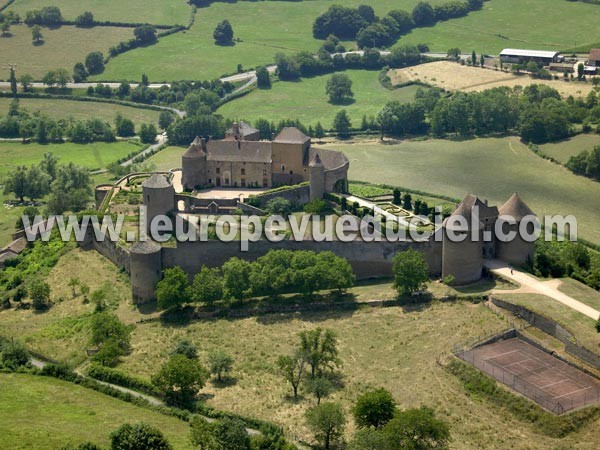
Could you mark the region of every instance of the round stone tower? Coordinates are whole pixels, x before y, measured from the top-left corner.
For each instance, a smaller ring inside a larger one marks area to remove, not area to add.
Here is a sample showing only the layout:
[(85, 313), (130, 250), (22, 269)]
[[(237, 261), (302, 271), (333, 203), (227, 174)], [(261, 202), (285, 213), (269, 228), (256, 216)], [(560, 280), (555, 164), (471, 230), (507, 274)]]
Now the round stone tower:
[(473, 216), (471, 207), (463, 202), (458, 207), (451, 216), (445, 220), (442, 227), (443, 235), (442, 258), (442, 277), (453, 276), (456, 284), (463, 285), (475, 282), (481, 278), (483, 267), (483, 235), (484, 225), (478, 218)]
[(136, 242), (130, 249), (130, 272), (133, 300), (134, 304), (138, 305), (147, 303), (155, 300), (155, 289), (156, 285), (161, 278), (162, 270), (162, 258), (161, 247), (156, 243), (152, 241)]
[(207, 148), (205, 139), (197, 137), (196, 138), (182, 157), (182, 183), (184, 190), (192, 190), (197, 187), (203, 186), (207, 184), (206, 172)]
[(143, 203), (146, 208), (146, 232), (148, 232), (152, 221), (156, 216), (162, 215), (166, 215), (175, 209), (175, 192), (173, 186), (164, 175), (156, 173), (142, 183), (143, 197)]
[[(525, 217), (531, 217), (535, 215), (527, 205), (522, 200), (518, 194), (514, 193), (510, 198), (499, 210), (500, 217), (499, 220), (502, 221), (504, 217), (513, 219), (516, 223), (512, 225), (506, 222), (502, 223), (503, 234), (515, 233), (515, 238), (511, 240), (506, 239), (502, 239), (502, 236), (497, 236), (497, 257), (506, 262), (515, 265), (523, 265), (534, 258), (535, 242), (529, 242), (525, 241), (519, 232), (519, 228)], [(529, 234), (533, 232), (533, 224), (530, 222), (527, 226)]]
[(310, 200), (312, 201), (316, 199), (322, 199), (325, 193), (325, 171), (324, 166), (317, 152), (312, 160), (309, 165), (310, 187)]

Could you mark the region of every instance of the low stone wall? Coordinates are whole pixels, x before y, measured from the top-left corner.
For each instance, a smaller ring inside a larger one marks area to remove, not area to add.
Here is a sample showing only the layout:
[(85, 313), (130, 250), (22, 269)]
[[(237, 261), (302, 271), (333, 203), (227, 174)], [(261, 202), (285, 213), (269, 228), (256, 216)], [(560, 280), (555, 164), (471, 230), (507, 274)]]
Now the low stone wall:
[(265, 206), (268, 201), (274, 198), (284, 198), (290, 202), (298, 205), (302, 205), (310, 201), (310, 185), (301, 185), (303, 186), (294, 187), (286, 189), (271, 193), (266, 193), (258, 195), (253, 198), (259, 199), (261, 208)]
[(244, 214), (260, 216), (264, 216), (266, 212), (259, 208), (250, 205), (246, 203), (237, 202), (237, 208), (239, 208)]
[(507, 310), (520, 317), (535, 327), (559, 340), (565, 344), (565, 351), (569, 354), (578, 358), (593, 367), (600, 370), (600, 355), (578, 344), (574, 343), (575, 339), (572, 334), (558, 323), (521, 305), (517, 305), (492, 297), (490, 300), (494, 305)]

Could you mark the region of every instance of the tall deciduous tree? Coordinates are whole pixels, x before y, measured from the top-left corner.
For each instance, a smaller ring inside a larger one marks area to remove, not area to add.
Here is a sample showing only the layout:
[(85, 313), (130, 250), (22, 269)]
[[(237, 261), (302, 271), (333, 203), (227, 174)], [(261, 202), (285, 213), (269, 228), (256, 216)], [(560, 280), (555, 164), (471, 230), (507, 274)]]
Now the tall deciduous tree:
[(390, 421), (394, 416), (396, 409), (396, 404), (391, 394), (385, 389), (381, 388), (375, 390), (369, 391), (361, 395), (357, 400), (353, 410), (355, 420), (358, 426), (364, 428), (369, 427), (380, 428)]
[(167, 309), (171, 307), (179, 307), (185, 303), (188, 299), (187, 294), (187, 289), (189, 285), (189, 281), (187, 276), (183, 270), (179, 267), (164, 269), (164, 275), (162, 280), (157, 283), (156, 290), (156, 295), (158, 307), (162, 309)]
[(337, 134), (341, 138), (347, 138), (350, 134), (351, 126), (351, 122), (346, 110), (341, 110), (335, 115), (333, 127)]
[(229, 45), (233, 42), (234, 32), (232, 26), (228, 20), (224, 20), (224, 21), (218, 24), (214, 31), (213, 36), (217, 44), (222, 45)]
[(342, 407), (338, 403), (327, 402), (312, 408), (306, 412), (306, 419), (308, 427), (311, 429), (317, 440), (326, 450), (330, 449), (332, 444), (336, 443), (342, 436), (346, 420)]
[(142, 422), (133, 425), (129, 424), (124, 424), (111, 434), (111, 450), (172, 450), (172, 447), (159, 429), (155, 427)]
[(330, 103), (339, 103), (343, 102), (348, 99), (351, 99), (354, 95), (352, 91), (352, 80), (345, 74), (335, 74), (327, 81), (326, 88), (326, 92), (329, 97)]
[(197, 394), (204, 387), (207, 377), (207, 370), (195, 360), (190, 359), (183, 355), (176, 354), (170, 357), (170, 358), (156, 375), (152, 377), (153, 384), (165, 392), (168, 403), (179, 406), (188, 407), (192, 405)]
[(229, 373), (232, 369), (234, 361), (233, 357), (221, 350), (217, 350), (215, 351), (211, 351), (208, 356), (208, 360), (209, 370), (211, 374), (216, 375), (217, 381), (221, 382), (224, 374)]
[(43, 36), (40, 25), (34, 25), (31, 30), (32, 34), (32, 39), (35, 44), (40, 44), (43, 40)]
[(283, 376), (292, 386), (295, 401), (298, 397), (298, 389), (303, 378), (306, 361), (304, 356), (301, 352), (297, 352), (290, 356), (280, 356), (277, 363), (280, 371)]
[(299, 334), (300, 340), (300, 351), (304, 356), (311, 369), (311, 379), (321, 375), (326, 368), (332, 369), (340, 364), (338, 356), (337, 341), (337, 337), (333, 331), (328, 329), (323, 329), (319, 327), (313, 330), (308, 331), (304, 331)]
[(411, 294), (419, 290), (427, 282), (429, 278), (428, 274), (429, 270), (428, 266), (423, 256), (420, 252), (411, 249), (406, 251), (397, 253), (393, 260), (394, 286), (400, 294)]
[(217, 268), (210, 268), (203, 266), (200, 272), (195, 275), (192, 283), (188, 290), (188, 296), (190, 301), (200, 303), (207, 305), (211, 305), (216, 301), (223, 299), (223, 278), (220, 272)]

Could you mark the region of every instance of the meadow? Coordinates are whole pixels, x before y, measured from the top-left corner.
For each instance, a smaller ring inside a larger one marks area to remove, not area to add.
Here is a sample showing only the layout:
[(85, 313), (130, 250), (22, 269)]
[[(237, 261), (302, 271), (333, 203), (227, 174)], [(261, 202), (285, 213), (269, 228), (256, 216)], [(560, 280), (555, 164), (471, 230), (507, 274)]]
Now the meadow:
[(339, 105), (331, 104), (326, 93), (326, 84), (332, 75), (305, 78), (296, 82), (275, 82), (270, 89), (257, 89), (243, 97), (223, 105), (217, 112), (228, 118), (254, 122), (257, 118), (264, 118), (276, 122), (283, 118), (299, 119), (305, 126), (314, 125), (319, 121), (326, 128), (332, 127), (335, 114), (343, 108), (347, 111), (354, 127), (359, 127), (363, 116), (375, 116), (387, 102), (395, 100), (403, 102), (413, 101), (418, 87), (414, 85), (392, 90), (385, 89), (378, 80), (378, 71), (349, 70), (344, 72), (353, 82), (354, 101), (346, 105)]
[[(87, 54), (94, 51), (102, 51), (106, 56), (109, 48), (124, 40), (130, 40), (133, 36), (132, 28), (108, 27), (97, 27), (89, 29), (78, 28), (73, 26), (64, 26), (54, 29), (42, 28), (44, 40), (43, 45), (33, 45), (32, 40), (31, 29), (24, 25), (14, 25), (10, 27), (11, 36), (0, 38), (0, 54), (3, 60), (3, 64), (12, 63), (17, 65), (17, 77), (28, 73), (39, 81), (48, 71), (63, 68), (71, 72), (74, 65), (78, 62), (83, 62)], [(9, 79), (8, 70), (3, 69), (0, 78)]]
[(0, 374), (0, 447), (15, 450), (46, 450), (59, 449), (69, 444), (75, 446), (88, 441), (104, 447), (110, 445), (109, 434), (125, 423), (145, 422), (160, 429), (176, 450), (185, 450), (194, 448), (189, 441), (189, 426), (186, 422), (145, 409), (86, 388), (56, 379), (22, 374)]
[[(61, 10), (63, 17), (67, 20), (73, 20), (85, 11), (89, 11), (93, 13), (95, 19), (101, 21), (109, 21), (158, 24), (187, 25), (190, 14), (190, 8), (185, 0), (128, 0), (123, 2), (100, 0), (87, 0), (83, 2), (79, 0), (63, 0), (55, 3)], [(24, 16), (27, 11), (47, 6), (49, 2), (42, 0), (16, 0), (8, 10), (12, 10)]]
[(90, 169), (99, 169), (133, 152), (142, 150), (139, 145), (123, 141), (112, 143), (97, 142), (88, 144), (80, 144), (70, 143), (41, 145), (36, 143), (24, 144), (17, 142), (0, 142), (0, 179), (11, 170), (20, 165), (29, 165), (37, 163), (43, 159), (44, 153), (51, 153), (59, 158), (59, 162), (64, 164), (72, 162)]
[(598, 5), (560, 0), (491, 0), (484, 3), (482, 10), (474, 12), (465, 17), (438, 23), (432, 27), (416, 29), (400, 39), (400, 45), (426, 43), (434, 52), (445, 52), (450, 48), (457, 47), (467, 53), (474, 49), (478, 52), (497, 54), (504, 48), (530, 48), (561, 51), (574, 47), (580, 47), (587, 52), (592, 44), (598, 40), (597, 35), (588, 31), (594, 29), (599, 12)]
[[(25, 109), (32, 114), (38, 112), (55, 120), (72, 118), (76, 120), (86, 120), (95, 118), (103, 120), (113, 125), (117, 114), (120, 113), (122, 116), (133, 120), (137, 127), (143, 123), (152, 123), (157, 125), (160, 112), (152, 110), (112, 104), (104, 103), (76, 101), (70, 100), (53, 99), (21, 98), (19, 101), (20, 108)], [(0, 98), (0, 116), (7, 115), (12, 99), (8, 98)]]
[[(216, 2), (205, 8), (198, 8), (195, 24), (190, 30), (160, 39), (157, 45), (128, 52), (115, 58), (109, 62), (104, 73), (94, 77), (101, 80), (139, 80), (142, 73), (146, 73), (152, 82), (188, 79), (194, 80), (214, 79), (226, 74), (235, 73), (238, 64), (242, 64), (245, 69), (272, 63), (277, 52), (294, 53), (300, 51), (316, 52), (323, 42), (312, 37), (312, 25), (315, 19), (332, 5), (341, 3), (335, 0), (311, 0), (298, 2), (280, 1), (240, 1), (233, 3)], [(344, 6), (356, 6), (363, 3), (371, 4), (379, 15), (383, 15), (392, 9), (405, 9), (410, 11), (419, 0), (389, 0), (366, 2), (362, 0), (344, 0)], [(242, 39), (233, 46), (219, 46), (214, 43), (213, 32), (217, 24), (226, 18), (231, 22), (236, 38)], [(445, 0), (433, 0), (432, 4), (442, 4)], [(357, 47), (355, 43), (347, 43), (348, 49)]]
[(153, 166), (153, 170), (162, 171), (167, 171), (174, 168), (181, 166), (181, 158), (186, 149), (187, 148), (181, 147), (170, 146), (166, 148), (155, 154), (146, 160), (146, 164)]
[(568, 140), (540, 145), (540, 151), (545, 155), (551, 157), (564, 164), (568, 161), (571, 156), (575, 156), (586, 150), (591, 150), (596, 146), (600, 146), (600, 135), (596, 134), (580, 134)]
[(503, 204), (513, 192), (518, 192), (539, 217), (548, 214), (574, 214), (578, 221), (579, 236), (595, 242), (600, 242), (598, 199), (600, 195), (600, 183), (575, 175), (567, 169), (537, 156), (515, 137), (464, 140), (460, 141), (442, 140), (408, 141), (401, 142), (391, 141), (382, 144), (377, 141), (359, 141), (347, 144), (340, 142), (324, 146), (343, 151), (350, 161), (349, 179), (354, 180), (386, 184), (458, 198), (462, 198), (468, 193), (473, 193), (499, 206)]

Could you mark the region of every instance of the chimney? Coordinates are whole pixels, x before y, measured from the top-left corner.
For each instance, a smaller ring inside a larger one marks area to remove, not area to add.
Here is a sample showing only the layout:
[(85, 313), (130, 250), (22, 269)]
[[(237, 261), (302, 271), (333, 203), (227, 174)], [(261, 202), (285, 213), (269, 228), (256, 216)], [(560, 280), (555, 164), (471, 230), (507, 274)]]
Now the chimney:
[(200, 142), (202, 150), (206, 153), (207, 151), (206, 141), (203, 137)]
[(235, 138), (238, 139), (240, 136), (240, 128), (238, 123), (236, 122), (234, 122), (232, 126), (232, 131)]

